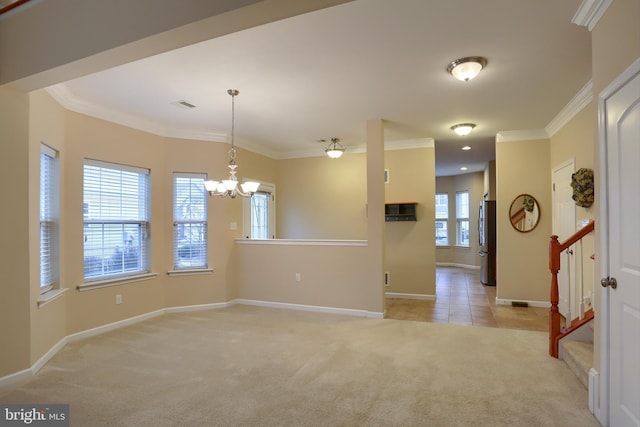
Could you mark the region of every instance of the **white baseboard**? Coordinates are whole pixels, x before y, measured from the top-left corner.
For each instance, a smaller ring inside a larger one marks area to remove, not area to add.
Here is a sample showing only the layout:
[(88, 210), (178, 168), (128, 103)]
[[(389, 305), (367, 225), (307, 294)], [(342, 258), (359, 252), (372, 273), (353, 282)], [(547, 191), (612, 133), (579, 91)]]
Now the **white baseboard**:
[(480, 266), (471, 265), (455, 263), (443, 262), (437, 262), (436, 265), (438, 267), (455, 267), (468, 269), (479, 270)]
[(273, 302), (256, 300), (241, 299), (237, 299), (232, 301), (233, 304), (240, 304), (257, 306), (273, 308), (294, 310), (320, 312), (322, 313), (348, 315), (351, 316), (371, 318), (383, 318), (383, 312), (371, 312), (366, 310), (350, 309), (320, 306)]
[(234, 304), (227, 302), (223, 302), (221, 303), (215, 303), (186, 306), (169, 307), (164, 309), (164, 312), (168, 314), (171, 313), (189, 312), (196, 311), (226, 308)]
[(593, 367), (589, 369), (588, 378), (588, 405), (589, 411), (597, 417), (598, 416), (599, 398), (599, 373)]
[(385, 295), (386, 298), (398, 298), (405, 299), (424, 300), (436, 301), (436, 295), (419, 294), (397, 293), (390, 292), (386, 292)]
[(531, 307), (551, 308), (550, 307), (550, 303), (545, 301), (518, 300), (516, 299), (502, 299), (496, 298), (496, 304), (501, 305), (512, 305), (513, 302), (520, 303), (526, 303)]
[(161, 309), (155, 311), (136, 316), (111, 323), (73, 334), (66, 337), (68, 343), (98, 335), (127, 326), (157, 317), (165, 314), (165, 309)]
[(52, 358), (69, 342), (68, 340), (69, 336), (63, 338), (59, 341), (34, 363), (32, 367), (30, 368), (32, 375), (36, 375), (45, 364)]
[(50, 349), (29, 368), (5, 376), (0, 378), (0, 389), (10, 385), (28, 380), (37, 374), (44, 365), (69, 343), (101, 334), (166, 314), (184, 312), (218, 309), (229, 307), (233, 305), (241, 304), (276, 308), (319, 312), (331, 314), (338, 314), (369, 318), (375, 318), (380, 319), (384, 318), (383, 313), (364, 310), (347, 309), (328, 307), (260, 301), (256, 300), (236, 299), (228, 302), (204, 304), (188, 306), (170, 307), (162, 309), (118, 321), (69, 335), (63, 338)]

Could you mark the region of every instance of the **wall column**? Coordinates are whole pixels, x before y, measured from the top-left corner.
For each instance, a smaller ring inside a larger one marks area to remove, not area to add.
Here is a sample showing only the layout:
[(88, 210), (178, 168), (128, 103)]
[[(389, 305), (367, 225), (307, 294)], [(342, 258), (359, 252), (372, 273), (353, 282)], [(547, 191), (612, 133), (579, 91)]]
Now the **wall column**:
[(375, 290), (370, 293), (372, 300), (368, 301), (366, 305), (371, 312), (384, 312), (384, 264), (385, 232), (384, 207), (385, 203), (384, 184), (384, 125), (381, 119), (367, 120), (366, 136), (367, 140), (367, 220), (369, 255), (369, 273), (368, 281)]
[(29, 174), (29, 99), (26, 93), (0, 86), (0, 121), (2, 154), (0, 158), (0, 195), (3, 207), (0, 211), (0, 221), (3, 225), (3, 235), (0, 241), (0, 262), (2, 297), (0, 301), (0, 340), (4, 349), (0, 353), (0, 377), (18, 372), (30, 367), (30, 312), (29, 308), (30, 294), (29, 261), (29, 188), (28, 184)]

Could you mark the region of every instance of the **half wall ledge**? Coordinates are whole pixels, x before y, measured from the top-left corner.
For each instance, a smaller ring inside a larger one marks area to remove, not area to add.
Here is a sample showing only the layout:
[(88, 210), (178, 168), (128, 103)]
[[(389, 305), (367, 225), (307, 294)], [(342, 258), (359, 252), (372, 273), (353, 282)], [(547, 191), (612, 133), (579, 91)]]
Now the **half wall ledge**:
[(280, 245), (299, 246), (349, 246), (364, 247), (368, 246), (368, 240), (342, 240), (320, 239), (316, 240), (312, 239), (235, 239), (236, 244), (261, 245), (272, 245), (276, 246)]

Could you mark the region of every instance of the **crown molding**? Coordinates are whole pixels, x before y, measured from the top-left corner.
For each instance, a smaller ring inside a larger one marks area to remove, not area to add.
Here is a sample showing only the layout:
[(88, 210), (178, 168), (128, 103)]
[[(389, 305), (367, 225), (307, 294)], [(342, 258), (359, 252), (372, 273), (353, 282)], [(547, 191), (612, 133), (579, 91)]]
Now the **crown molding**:
[[(415, 139), (389, 141), (385, 141), (384, 150), (387, 151), (424, 148), (434, 148), (435, 144), (433, 138), (421, 138)], [(323, 146), (319, 149), (315, 149), (294, 151), (279, 154), (276, 158), (279, 159), (292, 159), (299, 158), (320, 157), (325, 156)], [(346, 153), (351, 154), (366, 153), (366, 144), (345, 146)]]
[(433, 138), (420, 138), (418, 139), (414, 139), (391, 141), (385, 141), (384, 147), (385, 151), (402, 150), (408, 149), (429, 148), (435, 148), (435, 142)]
[(164, 137), (188, 139), (213, 142), (227, 142), (229, 136), (225, 133), (217, 133), (203, 130), (181, 129), (171, 128), (160, 125), (156, 122), (148, 120), (95, 104), (83, 101), (75, 97), (63, 82), (46, 88), (46, 91), (65, 109), (135, 129)]
[(593, 100), (593, 83), (591, 79), (574, 97), (554, 118), (545, 128), (546, 132), (550, 137), (554, 135)]
[(496, 143), (520, 141), (540, 140), (545, 139), (549, 139), (549, 135), (545, 129), (536, 129), (532, 130), (526, 130), (504, 131), (498, 132), (496, 135)]
[(591, 32), (613, 1), (614, 0), (583, 0), (571, 21), (573, 23), (580, 26), (586, 26)]

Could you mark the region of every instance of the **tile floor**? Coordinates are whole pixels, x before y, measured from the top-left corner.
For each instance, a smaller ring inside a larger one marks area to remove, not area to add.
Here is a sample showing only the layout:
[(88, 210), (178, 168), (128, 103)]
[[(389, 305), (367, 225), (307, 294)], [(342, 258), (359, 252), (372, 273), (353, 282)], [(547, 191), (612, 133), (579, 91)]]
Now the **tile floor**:
[(482, 285), (480, 281), (480, 271), (476, 270), (453, 267), (438, 267), (436, 274), (436, 301), (390, 298), (386, 298), (386, 317), (392, 319), (421, 321), (439, 323), (446, 323), (466, 325), (541, 331), (548, 331), (548, 320), (549, 312), (548, 308), (528, 307), (515, 307), (504, 305), (496, 305), (496, 287)]

